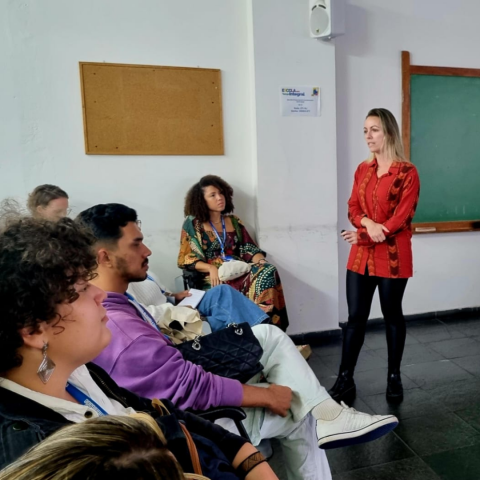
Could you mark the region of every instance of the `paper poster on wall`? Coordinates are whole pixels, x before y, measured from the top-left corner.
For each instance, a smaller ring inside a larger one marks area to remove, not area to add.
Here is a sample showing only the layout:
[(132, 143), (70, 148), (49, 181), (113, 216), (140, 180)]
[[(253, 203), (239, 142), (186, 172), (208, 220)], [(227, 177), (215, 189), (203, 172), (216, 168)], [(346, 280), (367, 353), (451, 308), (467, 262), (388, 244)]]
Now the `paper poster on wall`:
[(313, 117), (320, 116), (320, 109), (321, 105), (320, 100), (320, 88), (317, 86), (295, 86), (293, 87), (281, 87), (280, 95), (281, 109), (282, 116), (308, 116)]

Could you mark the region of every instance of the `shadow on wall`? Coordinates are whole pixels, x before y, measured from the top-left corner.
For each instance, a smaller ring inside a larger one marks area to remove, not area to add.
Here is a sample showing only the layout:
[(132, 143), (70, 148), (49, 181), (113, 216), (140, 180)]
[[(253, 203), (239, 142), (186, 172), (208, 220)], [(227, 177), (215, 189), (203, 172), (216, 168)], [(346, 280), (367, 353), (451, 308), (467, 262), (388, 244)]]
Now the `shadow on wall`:
[[(338, 53), (338, 49), (343, 46), (348, 52), (350, 56), (360, 57), (365, 56), (371, 49), (369, 32), (368, 13), (366, 9), (350, 4), (346, 6), (345, 30), (346, 34), (335, 39), (336, 56)], [(338, 75), (337, 77), (337, 87), (338, 85)], [(336, 59), (338, 62), (338, 55)]]
[[(350, 127), (355, 129), (357, 120), (354, 116), (351, 108), (352, 100), (349, 96), (349, 82), (359, 81), (352, 77), (349, 67), (348, 57), (365, 57), (370, 48), (368, 15), (366, 10), (354, 5), (347, 5), (346, 12), (346, 34), (335, 39), (336, 68), (337, 144), (337, 190), (338, 220), (339, 230), (352, 228), (347, 218), (347, 203), (350, 193), (353, 174), (350, 170), (349, 159), (357, 154), (351, 151), (351, 142), (345, 140)], [(345, 318), (347, 314), (345, 279), (346, 265), (350, 248), (339, 245), (338, 252), (338, 267), (339, 319)]]
[[(296, 276), (284, 266), (274, 256), (268, 255), (269, 260), (277, 267), (283, 286), (290, 325), (287, 332), (289, 334), (300, 334), (309, 331), (321, 331), (339, 328), (337, 318), (335, 313), (322, 308), (322, 306), (331, 305), (336, 299), (329, 298), (328, 294), (318, 288), (307, 283)], [(312, 278), (319, 273), (312, 268), (303, 267), (303, 274), (308, 278)], [(336, 282), (336, 278), (332, 278), (332, 282)]]

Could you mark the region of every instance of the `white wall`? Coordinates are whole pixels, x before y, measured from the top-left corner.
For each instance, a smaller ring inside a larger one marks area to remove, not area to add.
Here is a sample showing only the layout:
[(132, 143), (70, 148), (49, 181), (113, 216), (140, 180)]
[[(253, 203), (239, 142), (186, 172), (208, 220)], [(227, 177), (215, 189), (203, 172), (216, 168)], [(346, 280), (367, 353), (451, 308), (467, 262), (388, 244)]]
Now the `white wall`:
[[(401, 121), (401, 81), (400, 50), (410, 50), (412, 64), (424, 65), (480, 68), (477, 46), (480, 42), (478, 19), (480, 15), (480, 3), (469, 0), (403, 0), (348, 0), (346, 29), (348, 34), (336, 40), (337, 86), (338, 189), (339, 228), (347, 228), (346, 202), (350, 193), (355, 167), (369, 155), (363, 141), (362, 127), (364, 118), (369, 109), (376, 107), (388, 107)], [(414, 256), (414, 276), (407, 287), (404, 304), (406, 314), (446, 310), (480, 305), (478, 290), (480, 271), (477, 267), (480, 237), (480, 232), (424, 235), (416, 235), (413, 240)], [(339, 249), (339, 281), (340, 321), (345, 321), (347, 316), (345, 298), (345, 266), (348, 253), (347, 245), (341, 243)], [(371, 317), (381, 317), (378, 301), (374, 301)]]
[[(338, 327), (338, 288), (336, 180), (335, 97), (335, 53), (333, 44), (309, 38), (308, 27), (308, 0), (253, 0), (253, 35), (257, 137), (257, 160), (258, 190), (257, 194), (258, 236), (262, 246), (279, 269), (284, 286), (291, 326), (288, 333), (326, 330)], [(281, 86), (319, 85), (321, 89), (322, 117), (293, 118), (280, 116), (279, 90)]]
[[(411, 50), (413, 64), (478, 67), (478, 56), (480, 3), (466, 0), (404, 0), (347, 0), (347, 34), (328, 44), (308, 37), (308, 0), (187, 0), (180, 2), (165, 0), (88, 0), (72, 2), (61, 0), (0, 1), (0, 106), (0, 195), (24, 198), (38, 183), (56, 183), (69, 192), (75, 213), (96, 203), (119, 201), (138, 209), (148, 241), (153, 251), (152, 268), (173, 287), (184, 198), (187, 188), (205, 173), (217, 173), (233, 184), (238, 214), (249, 224), (256, 224), (258, 239), (278, 266), (283, 279), (293, 333), (333, 329), (346, 318), (344, 281), (347, 246), (338, 240), (338, 230), (347, 226), (346, 205), (355, 166), (368, 155), (362, 139), (363, 116), (375, 105), (390, 108), (400, 120), (401, 95), (400, 50)], [(226, 155), (217, 157), (133, 157), (85, 156), (78, 67), (79, 60), (218, 68), (222, 69)], [(477, 287), (480, 277), (474, 260), (478, 254), (479, 233), (414, 236), (415, 276), (406, 291), (406, 314), (479, 305)], [(287, 85), (321, 85), (322, 114), (320, 118), (288, 118), (279, 116), (279, 87)], [(381, 316), (377, 301), (371, 316)]]
[[(203, 175), (210, 173), (221, 175), (234, 186), (237, 211), (248, 223), (254, 223), (253, 200), (253, 166), (251, 146), (249, 65), (247, 8), (245, 2), (229, 0), (137, 0), (84, 0), (75, 2), (60, 0), (0, 1), (0, 63), (2, 67), (0, 78), (0, 197), (15, 196), (25, 199), (28, 192), (41, 183), (56, 183), (69, 193), (74, 214), (96, 203), (121, 202), (138, 209), (152, 254), (151, 268), (173, 287), (173, 278), (180, 273), (175, 265), (183, 216), (183, 199), (187, 189)], [(226, 155), (214, 157), (122, 156), (87, 156), (84, 152), (83, 128), (78, 61), (109, 62), (216, 68), (222, 69), (225, 142)]]

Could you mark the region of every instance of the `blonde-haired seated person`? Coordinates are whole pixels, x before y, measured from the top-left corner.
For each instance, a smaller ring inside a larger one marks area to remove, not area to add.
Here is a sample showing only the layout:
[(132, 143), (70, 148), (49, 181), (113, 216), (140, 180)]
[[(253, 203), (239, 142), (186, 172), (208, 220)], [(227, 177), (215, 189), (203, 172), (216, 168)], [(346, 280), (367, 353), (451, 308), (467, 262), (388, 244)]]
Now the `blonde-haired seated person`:
[(27, 207), (33, 217), (38, 218), (42, 218), (53, 221), (57, 221), (62, 218), (68, 216), (69, 206), (69, 196), (64, 190), (57, 186), (49, 184), (44, 184), (36, 187), (28, 196)]
[(146, 414), (139, 413), (131, 416), (104, 416), (62, 428), (40, 443), (0, 473), (0, 480), (72, 480), (77, 479), (100, 480), (136, 479), (149, 480), (162, 480), (209, 479), (200, 475), (185, 474), (172, 452), (166, 448), (167, 441), (162, 431), (154, 419)]

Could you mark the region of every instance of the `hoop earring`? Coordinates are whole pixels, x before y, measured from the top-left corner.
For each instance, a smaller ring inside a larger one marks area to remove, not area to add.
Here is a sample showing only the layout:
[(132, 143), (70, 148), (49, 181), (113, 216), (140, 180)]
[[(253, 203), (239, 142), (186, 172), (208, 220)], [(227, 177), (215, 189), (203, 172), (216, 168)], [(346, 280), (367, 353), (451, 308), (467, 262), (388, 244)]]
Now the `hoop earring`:
[(37, 374), (41, 381), (45, 384), (48, 382), (53, 372), (57, 365), (47, 356), (48, 343), (44, 343), (42, 350), (43, 358), (41, 363), (37, 371)]

